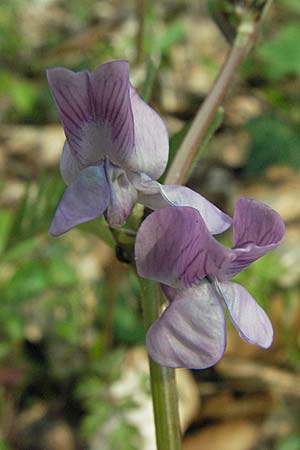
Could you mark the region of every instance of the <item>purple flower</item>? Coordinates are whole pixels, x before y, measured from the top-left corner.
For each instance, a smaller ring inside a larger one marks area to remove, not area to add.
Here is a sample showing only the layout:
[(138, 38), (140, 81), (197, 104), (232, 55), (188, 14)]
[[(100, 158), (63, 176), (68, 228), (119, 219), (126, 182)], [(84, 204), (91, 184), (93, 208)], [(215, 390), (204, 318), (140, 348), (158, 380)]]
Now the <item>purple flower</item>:
[(168, 157), (168, 134), (163, 122), (156, 112), (141, 99), (131, 85), (129, 79), (129, 65), (127, 61), (112, 61), (100, 66), (93, 72), (84, 71), (76, 73), (64, 68), (48, 68), (47, 75), (51, 90), (59, 111), (66, 138), (66, 142), (63, 148), (60, 167), (62, 176), (68, 186), (57, 209), (49, 232), (56, 237), (79, 224), (95, 218), (104, 212), (107, 220), (111, 225), (120, 226), (125, 222), (137, 199), (137, 191), (129, 179), (131, 172), (143, 173), (151, 179), (157, 179), (164, 171)]
[(137, 269), (140, 276), (161, 282), (169, 304), (163, 314), (151, 327), (147, 334), (147, 348), (152, 358), (161, 366), (195, 368), (202, 369), (212, 366), (221, 358), (225, 350), (226, 342), (225, 316), (223, 308), (225, 306), (234, 325), (243, 339), (252, 344), (267, 348), (271, 345), (273, 337), (272, 326), (266, 314), (242, 285), (227, 281), (258, 258), (268, 253), (278, 246), (284, 237), (285, 227), (279, 215), (269, 207), (255, 200), (242, 197), (237, 201), (233, 222), (233, 233), (234, 247), (230, 249), (223, 246), (213, 238), (198, 211), (190, 207), (167, 207), (153, 213), (145, 219), (138, 232), (135, 247)]
[(127, 61), (112, 61), (100, 66), (93, 72), (84, 71), (76, 73), (64, 68), (56, 68), (48, 69), (47, 74), (52, 93), (58, 108), (66, 137), (60, 164), (61, 173), (67, 187), (55, 213), (50, 229), (52, 235), (57, 236), (82, 223), (91, 220), (103, 213), (111, 226), (123, 226), (137, 200), (155, 210), (170, 205), (194, 205), (203, 216), (211, 233), (220, 233), (230, 226), (231, 219), (202, 197), (187, 188), (179, 186), (162, 186), (156, 181), (165, 170), (168, 157), (168, 137), (166, 128), (160, 116), (142, 100), (131, 85), (129, 79), (129, 65)]

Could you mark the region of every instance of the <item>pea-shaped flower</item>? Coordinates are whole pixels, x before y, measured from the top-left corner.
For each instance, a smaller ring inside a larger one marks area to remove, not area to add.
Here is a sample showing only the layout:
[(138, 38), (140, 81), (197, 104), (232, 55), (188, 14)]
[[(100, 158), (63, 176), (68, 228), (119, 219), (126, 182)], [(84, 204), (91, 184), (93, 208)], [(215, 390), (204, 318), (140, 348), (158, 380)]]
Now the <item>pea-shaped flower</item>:
[(66, 137), (60, 164), (61, 173), (67, 187), (55, 213), (50, 229), (50, 234), (57, 236), (82, 223), (93, 219), (103, 213), (111, 226), (123, 226), (137, 200), (153, 209), (175, 204), (186, 205), (193, 204), (205, 218), (207, 225), (212, 233), (218, 233), (229, 227), (231, 222), (230, 218), (205, 199), (187, 188), (179, 186), (162, 186), (156, 181), (163, 173), (167, 164), (169, 147), (167, 130), (160, 116), (141, 99), (129, 82), (129, 62), (120, 60), (109, 62), (98, 67), (94, 72), (82, 71), (76, 73), (64, 68), (52, 68), (47, 70), (48, 81), (59, 112)]
[(68, 186), (56, 211), (50, 230), (51, 234), (57, 236), (79, 224), (95, 218), (104, 212), (109, 223), (118, 226), (122, 225), (130, 213), (137, 199), (137, 191), (127, 177), (128, 171), (145, 173), (150, 177), (156, 179), (163, 173), (168, 159), (168, 135), (163, 121), (138, 95), (129, 83), (129, 65), (127, 61), (113, 61), (100, 66), (93, 72), (84, 71), (76, 73), (64, 68), (53, 68), (46, 70), (52, 93), (59, 111), (66, 138), (60, 165), (62, 176)]
[(242, 196), (236, 204), (233, 222), (233, 233), (234, 247), (230, 249), (225, 247), (213, 238), (198, 211), (190, 207), (167, 207), (149, 215), (142, 224), (137, 235), (135, 251), (137, 270), (140, 276), (161, 282), (169, 304), (163, 314), (151, 327), (147, 335), (147, 348), (152, 358), (161, 366), (195, 368), (202, 369), (212, 366), (221, 358), (225, 350), (226, 342), (225, 316), (223, 308), (226, 308), (233, 323), (242, 338), (248, 342), (266, 348), (271, 345), (273, 337), (272, 326), (266, 314), (244, 287), (228, 280), (244, 269), (255, 260), (271, 251), (278, 246), (284, 237), (285, 227), (278, 213), (262, 203)]

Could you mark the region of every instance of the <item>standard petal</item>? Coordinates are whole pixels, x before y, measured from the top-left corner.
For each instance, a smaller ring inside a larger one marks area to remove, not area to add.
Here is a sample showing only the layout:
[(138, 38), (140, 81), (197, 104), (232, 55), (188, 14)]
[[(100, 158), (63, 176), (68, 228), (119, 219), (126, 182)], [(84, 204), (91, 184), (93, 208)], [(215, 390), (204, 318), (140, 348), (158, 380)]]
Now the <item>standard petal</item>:
[(226, 272), (226, 277), (230, 278), (238, 273), (248, 266), (252, 262), (275, 249), (283, 240), (285, 232), (285, 226), (283, 221), (278, 213), (268, 206), (258, 201), (241, 196), (236, 205), (233, 223), (234, 251), (236, 256), (232, 263)]
[(60, 116), (71, 151), (81, 164), (85, 166), (92, 164), (102, 159), (104, 155), (97, 141), (97, 131), (94, 102), (90, 86), (89, 73), (86, 71), (76, 73), (64, 68), (58, 67), (47, 70), (47, 76), (51, 91), (59, 111)]
[(134, 126), (132, 110), (130, 98), (129, 67), (128, 61), (121, 60), (109, 62), (98, 67), (95, 71), (90, 74), (91, 87), (91, 91), (94, 101), (95, 115), (97, 120), (99, 144), (109, 159), (115, 164), (125, 167), (128, 161), (131, 160), (134, 153)]
[(273, 340), (273, 331), (271, 323), (268, 317), (264, 311), (256, 302), (246, 289), (236, 283), (230, 282), (217, 283), (217, 288), (224, 300), (228, 310), (231, 320), (242, 338), (249, 343), (258, 345), (264, 348), (269, 348)]
[(71, 184), (72, 181), (78, 176), (80, 172), (83, 168), (78, 160), (71, 151), (69, 147), (69, 145), (67, 141), (65, 141), (62, 152), (60, 163), (60, 171), (63, 179), (67, 185)]
[(189, 207), (166, 207), (149, 215), (140, 226), (136, 239), (135, 252), (137, 269), (140, 276), (152, 279), (174, 287), (189, 287), (193, 284), (198, 282), (207, 276), (213, 276), (223, 272), (233, 257), (231, 250), (224, 247), (214, 239), (208, 231), (202, 218), (196, 209)]
[(84, 169), (71, 184), (67, 187), (57, 208), (49, 231), (51, 235), (58, 236), (66, 232), (77, 225), (93, 219), (100, 215), (108, 206), (110, 198), (109, 188), (103, 165), (101, 166), (94, 166)]
[(131, 170), (138, 172), (144, 172), (154, 179), (159, 178), (165, 170), (168, 159), (169, 148), (168, 133), (165, 124), (159, 115), (149, 106), (142, 100), (135, 90), (130, 85), (130, 96), (134, 122), (134, 151), (131, 156), (126, 162), (126, 167)]
[(204, 281), (197, 287), (183, 290), (177, 295), (164, 312), (161, 317), (152, 325), (147, 334), (146, 343), (149, 354), (159, 365), (173, 368), (180, 367), (195, 369), (204, 369), (212, 366), (218, 362), (225, 351), (226, 343), (225, 317), (224, 312), (214, 288), (208, 281)]
[(211, 234), (218, 234), (223, 232), (231, 226), (232, 220), (229, 216), (224, 213), (202, 196), (194, 191), (184, 186), (176, 185), (162, 185), (144, 174), (132, 174), (131, 177), (133, 183), (139, 192), (138, 201), (151, 209), (155, 210), (163, 208), (167, 206), (189, 206), (198, 210), (208, 229)]
[(129, 181), (124, 170), (116, 168), (108, 162), (106, 164), (106, 171), (110, 189), (110, 203), (105, 213), (106, 221), (112, 226), (120, 227), (125, 223), (133, 208), (137, 199), (137, 193), (135, 188)]
[(106, 156), (115, 163), (120, 165), (132, 156), (134, 144), (134, 126), (129, 91), (129, 65), (127, 61), (113, 61), (97, 67), (95, 71), (91, 73), (85, 71), (76, 73), (63, 68), (48, 69), (47, 74), (52, 93), (57, 105), (68, 142), (71, 150), (83, 166), (94, 165)]

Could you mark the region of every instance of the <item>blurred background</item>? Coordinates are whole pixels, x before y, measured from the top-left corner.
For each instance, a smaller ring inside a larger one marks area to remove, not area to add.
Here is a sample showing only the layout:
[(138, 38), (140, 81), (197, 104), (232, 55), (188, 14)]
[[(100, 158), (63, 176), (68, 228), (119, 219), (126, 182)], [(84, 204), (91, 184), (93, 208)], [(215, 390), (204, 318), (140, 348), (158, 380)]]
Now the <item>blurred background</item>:
[[(93, 69), (99, 64), (112, 59), (129, 59), (131, 66), (131, 82), (165, 120), (169, 131), (172, 152), (176, 149), (224, 60), (228, 47), (222, 35), (208, 14), (205, 2), (176, 0), (162, 2), (82, 0), (12, 0), (0, 3), (0, 165), (1, 176), (0, 225), (0, 450), (155, 450), (141, 308), (139, 283), (129, 265), (116, 260), (112, 234), (101, 218), (56, 240), (48, 235), (49, 223), (64, 187), (58, 171), (58, 164), (64, 137), (45, 77), (45, 69), (50, 66), (64, 66), (74, 70)], [(228, 345), (224, 359), (212, 369), (204, 371), (179, 370), (177, 374), (185, 450), (300, 450), (300, 303), (299, 292), (300, 270), (300, 126), (300, 5), (298, 0), (277, 0), (271, 8), (255, 50), (241, 67), (226, 100), (224, 120), (193, 171), (189, 184), (231, 215), (238, 195), (246, 195), (268, 203), (282, 215), (287, 224), (287, 238), (281, 248), (257, 262), (237, 277), (267, 311), (275, 327), (275, 342), (270, 350), (264, 351), (243, 342), (230, 323), (228, 327)], [(222, 241), (230, 246), (230, 233)]]

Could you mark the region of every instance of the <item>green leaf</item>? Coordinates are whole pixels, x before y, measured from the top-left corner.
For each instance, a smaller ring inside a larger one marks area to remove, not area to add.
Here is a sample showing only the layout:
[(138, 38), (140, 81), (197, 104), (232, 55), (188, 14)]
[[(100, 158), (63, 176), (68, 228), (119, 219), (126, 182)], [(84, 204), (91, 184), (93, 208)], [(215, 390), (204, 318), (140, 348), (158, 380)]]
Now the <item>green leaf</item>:
[(40, 234), (47, 233), (53, 214), (62, 194), (63, 188), (63, 184), (59, 176), (42, 174), (39, 180), (37, 191), (31, 183), (29, 183), (16, 211), (12, 218), (9, 235), (8, 234), (3, 251), (6, 257), (13, 253), (18, 245), (24, 245), (25, 241), (34, 239)]
[(38, 97), (39, 93), (39, 89), (37, 84), (30, 80), (25, 78), (26, 77), (17, 76), (13, 73), (7, 71), (3, 71), (0, 75), (0, 94), (9, 97), (12, 104), (12, 108), (14, 112), (22, 116), (32, 115), (34, 105)]
[(292, 436), (291, 436), (286, 439), (282, 440), (281, 442), (276, 445), (275, 450), (300, 450), (300, 436), (296, 435)]
[(166, 55), (171, 47), (183, 40), (185, 36), (185, 30), (181, 21), (176, 21), (172, 23), (171, 23), (159, 37), (159, 45), (160, 51), (162, 55)]
[(300, 75), (300, 53), (299, 49), (300, 31), (299, 22), (295, 22), (283, 26), (272, 40), (262, 45), (258, 48), (257, 53), (262, 62), (263, 71), (270, 80), (277, 81), (288, 75)]
[(278, 3), (287, 8), (292, 12), (299, 13), (300, 15), (300, 5), (299, 0), (278, 0)]
[(264, 115), (256, 118), (247, 123), (247, 127), (251, 139), (249, 149), (248, 161), (245, 170), (245, 174), (249, 176), (254, 176), (262, 172), (271, 165), (288, 165), (295, 169), (300, 168), (300, 134), (298, 129), (291, 124), (283, 121), (273, 115)]
[(0, 254), (1, 254), (5, 246), (9, 232), (10, 232), (9, 228), (11, 223), (11, 213), (5, 210), (1, 210), (0, 213)]

